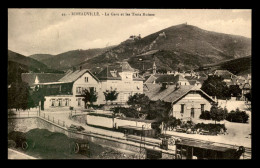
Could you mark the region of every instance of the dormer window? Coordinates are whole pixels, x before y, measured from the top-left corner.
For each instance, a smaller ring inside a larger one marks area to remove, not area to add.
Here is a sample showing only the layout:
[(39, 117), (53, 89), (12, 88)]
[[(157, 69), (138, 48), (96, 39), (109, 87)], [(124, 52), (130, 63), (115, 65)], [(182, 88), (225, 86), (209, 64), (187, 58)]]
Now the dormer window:
[(117, 71), (115, 70), (111, 71), (110, 72), (113, 77), (117, 77)]

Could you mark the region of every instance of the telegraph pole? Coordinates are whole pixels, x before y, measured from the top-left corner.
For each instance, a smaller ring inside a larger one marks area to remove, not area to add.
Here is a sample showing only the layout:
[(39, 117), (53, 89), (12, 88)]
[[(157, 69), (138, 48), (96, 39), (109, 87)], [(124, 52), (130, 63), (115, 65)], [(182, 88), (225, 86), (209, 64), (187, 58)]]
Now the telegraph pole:
[(146, 158), (145, 155), (146, 155), (145, 148), (145, 138), (144, 129), (144, 125), (142, 125), (141, 140), (140, 144), (139, 159), (144, 158), (145, 159)]

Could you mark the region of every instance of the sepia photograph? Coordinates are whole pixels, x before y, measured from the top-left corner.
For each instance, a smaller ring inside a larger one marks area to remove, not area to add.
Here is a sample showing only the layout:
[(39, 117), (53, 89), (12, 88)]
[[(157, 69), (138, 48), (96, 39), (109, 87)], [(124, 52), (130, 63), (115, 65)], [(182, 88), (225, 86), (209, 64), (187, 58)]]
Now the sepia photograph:
[(96, 160), (100, 159), (139, 160), (217, 160), (223, 159), (240, 160), (252, 159), (252, 147), (251, 82), (252, 9), (189, 9), (85, 8), (8, 8), (8, 63), (7, 86), (8, 160), (79, 159)]

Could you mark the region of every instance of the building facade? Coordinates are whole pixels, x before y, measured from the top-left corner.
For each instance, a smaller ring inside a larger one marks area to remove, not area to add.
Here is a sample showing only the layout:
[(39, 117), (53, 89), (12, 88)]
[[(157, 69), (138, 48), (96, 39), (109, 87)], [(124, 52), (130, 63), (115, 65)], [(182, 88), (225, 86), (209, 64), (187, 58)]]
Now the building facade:
[(171, 103), (172, 108), (170, 112), (172, 116), (177, 118), (184, 119), (198, 119), (202, 112), (206, 110), (210, 111), (211, 105), (215, 102), (212, 98), (199, 88), (197, 86), (185, 85), (178, 86), (170, 85), (166, 87), (164, 85), (154, 84), (145, 84), (144, 90), (144, 94), (146, 95), (153, 101), (161, 100), (166, 102)]
[(53, 109), (58, 108), (65, 109), (69, 109), (69, 107), (73, 107), (73, 109), (81, 109), (85, 108), (85, 103), (83, 100), (84, 97), (82, 95), (85, 89), (89, 90), (94, 90), (97, 94), (97, 101), (92, 104), (98, 105), (106, 103), (104, 92), (112, 90), (115, 90), (119, 93), (117, 99), (110, 103), (117, 104), (124, 104), (128, 101), (128, 97), (137, 93), (143, 93), (143, 79), (139, 77), (138, 72), (131, 68), (128, 63), (122, 63), (117, 67), (107, 67), (96, 76), (94, 75), (87, 69), (72, 71), (68, 73), (57, 82), (39, 83), (40, 87), (43, 89), (45, 97), (44, 105), (44, 109)]

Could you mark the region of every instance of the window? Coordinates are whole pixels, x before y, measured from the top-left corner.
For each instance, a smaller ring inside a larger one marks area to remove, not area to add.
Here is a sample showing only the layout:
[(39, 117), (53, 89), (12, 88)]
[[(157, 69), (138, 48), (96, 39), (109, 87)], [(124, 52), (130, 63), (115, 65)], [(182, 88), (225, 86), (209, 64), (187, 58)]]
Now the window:
[(62, 99), (58, 99), (58, 106), (62, 106)]
[(55, 99), (52, 99), (51, 102), (51, 106), (55, 106)]
[(96, 89), (95, 87), (89, 87), (89, 91), (91, 91), (89, 92), (94, 91), (95, 93)]
[(82, 88), (81, 87), (77, 87), (76, 89), (76, 93), (81, 94), (82, 90)]
[(191, 117), (194, 118), (194, 108), (191, 108)]
[(81, 98), (78, 98), (78, 106), (81, 106)]
[(68, 106), (69, 104), (69, 99), (65, 99), (65, 106)]
[(85, 77), (85, 82), (88, 82), (88, 77)]
[(184, 113), (184, 104), (181, 104), (181, 113)]
[(205, 104), (201, 104), (201, 112), (204, 112), (204, 108)]

